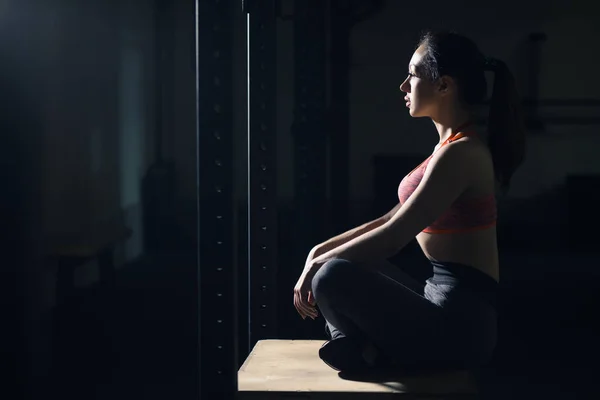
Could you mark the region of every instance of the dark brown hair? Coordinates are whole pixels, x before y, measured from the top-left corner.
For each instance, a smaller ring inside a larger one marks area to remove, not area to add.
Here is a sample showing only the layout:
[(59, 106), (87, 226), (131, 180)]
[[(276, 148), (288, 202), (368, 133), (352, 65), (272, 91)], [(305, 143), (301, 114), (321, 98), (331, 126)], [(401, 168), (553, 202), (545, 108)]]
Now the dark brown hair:
[(422, 74), (428, 79), (435, 81), (443, 76), (450, 76), (456, 81), (459, 88), (462, 101), (469, 105), (483, 104), (486, 98), (487, 85), (484, 71), (493, 71), (494, 81), (490, 104), (488, 124), (488, 145), (492, 156), (496, 178), (503, 190), (507, 190), (512, 176), (523, 161), (525, 153), (525, 133), (520, 106), (520, 100), (513, 75), (505, 63), (497, 59), (486, 58), (472, 40), (455, 32), (448, 31), (434, 32), (429, 31), (424, 34), (419, 42), (425, 52), (421, 67)]

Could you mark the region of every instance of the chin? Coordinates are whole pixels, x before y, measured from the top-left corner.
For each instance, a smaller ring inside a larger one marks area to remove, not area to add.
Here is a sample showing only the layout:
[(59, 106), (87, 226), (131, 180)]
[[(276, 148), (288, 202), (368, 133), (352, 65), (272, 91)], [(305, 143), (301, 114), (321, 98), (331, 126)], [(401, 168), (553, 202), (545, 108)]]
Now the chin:
[(418, 118), (425, 117), (428, 115), (424, 115), (424, 113), (419, 111), (418, 109), (410, 108), (409, 109), (409, 115), (414, 118)]

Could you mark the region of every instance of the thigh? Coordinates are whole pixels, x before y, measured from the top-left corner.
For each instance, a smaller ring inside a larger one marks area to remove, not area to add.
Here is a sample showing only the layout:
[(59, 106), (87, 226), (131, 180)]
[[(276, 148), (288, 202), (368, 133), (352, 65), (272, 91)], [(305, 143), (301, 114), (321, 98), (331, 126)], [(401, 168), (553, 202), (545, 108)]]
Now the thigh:
[[(371, 340), (380, 348), (401, 362), (412, 365), (421, 362), (428, 362), (442, 356), (439, 344), (443, 342), (443, 333), (445, 329), (444, 310), (424, 297), (421, 285), (416, 281), (384, 264), (373, 266), (337, 263), (338, 271), (330, 271), (336, 294), (331, 297), (329, 306), (349, 319)], [(387, 274), (381, 271), (387, 269)]]
[(376, 262), (365, 266), (365, 267), (375, 269), (379, 273), (412, 291), (421, 295), (424, 295), (424, 289), (425, 285), (405, 272), (398, 266), (386, 260)]
[[(334, 309), (328, 306), (330, 302), (336, 303), (335, 299), (339, 292), (343, 298), (351, 290), (339, 288), (331, 293), (323, 298), (321, 293), (317, 296), (321, 314), (326, 318), (325, 331), (327, 337), (334, 339), (341, 336), (363, 336), (363, 334), (353, 321), (345, 315), (341, 315), (337, 310), (339, 306)], [(372, 271), (373, 274), (379, 274), (376, 278), (393, 285), (398, 286), (398, 290), (409, 290), (419, 295), (424, 296), (424, 286), (404, 272), (397, 266), (385, 260), (383, 261), (371, 263), (361, 267)], [(360, 281), (353, 284), (351, 280), (348, 281), (349, 275), (345, 275), (335, 277), (336, 282), (346, 281), (345, 287), (360, 286)], [(348, 269), (356, 267), (348, 265)], [(362, 280), (360, 276), (357, 277)]]
[(443, 315), (443, 309), (429, 300), (424, 293), (424, 286), (392, 264), (378, 263), (367, 265), (348, 265), (349, 268), (339, 271), (339, 276), (334, 283), (337, 288), (335, 298), (339, 299), (337, 306), (351, 310), (360, 310), (374, 318), (379, 317), (386, 322), (394, 322), (422, 321), (427, 316), (431, 317), (424, 320), (433, 320)]

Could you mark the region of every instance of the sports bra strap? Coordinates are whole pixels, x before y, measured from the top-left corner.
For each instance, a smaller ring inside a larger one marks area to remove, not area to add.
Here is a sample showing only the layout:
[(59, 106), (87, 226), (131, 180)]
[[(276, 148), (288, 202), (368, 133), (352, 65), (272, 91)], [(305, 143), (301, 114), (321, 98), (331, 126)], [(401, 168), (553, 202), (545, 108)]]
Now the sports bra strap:
[(442, 146), (446, 144), (460, 139), (464, 137), (474, 136), (477, 134), (474, 132), (459, 132), (449, 137), (442, 145)]
[(461, 130), (471, 125), (473, 122), (467, 122), (456, 129), (456, 133), (454, 133), (442, 143), (438, 149), (436, 150), (422, 162), (410, 172), (405, 176), (410, 176), (413, 172), (426, 162), (428, 162), (433, 156), (435, 152), (445, 145), (456, 140), (466, 137), (470, 136), (474, 136), (477, 134), (474, 132), (462, 132)]

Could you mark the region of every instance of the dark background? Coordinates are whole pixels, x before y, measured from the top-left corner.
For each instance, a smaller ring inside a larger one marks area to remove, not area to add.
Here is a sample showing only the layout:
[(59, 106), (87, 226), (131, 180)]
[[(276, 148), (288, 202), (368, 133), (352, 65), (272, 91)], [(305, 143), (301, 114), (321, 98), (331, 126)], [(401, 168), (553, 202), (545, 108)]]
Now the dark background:
[[(207, 212), (216, 200), (198, 195), (198, 154), (210, 158), (213, 150), (199, 145), (196, 122), (206, 120), (196, 101), (196, 75), (210, 61), (196, 58), (195, 1), (7, 0), (0, 4), (0, 63), (2, 215), (2, 348), (6, 398), (129, 398), (194, 398), (212, 385), (208, 378), (201, 390), (197, 378), (218, 361), (199, 355), (198, 340), (204, 318), (198, 307), (198, 290), (198, 267), (209, 285), (215, 265), (223, 262), (237, 277), (239, 336), (222, 358), (239, 354), (233, 365), (241, 365), (253, 342), (260, 338), (323, 338), (323, 321), (301, 321), (292, 306), (292, 289), (310, 247), (329, 236), (384, 213), (395, 204), (396, 183), (436, 144), (437, 134), (429, 122), (409, 118), (398, 90), (420, 31), (426, 28), (453, 28), (475, 39), (485, 53), (505, 60), (513, 71), (527, 105), (528, 153), (509, 194), (499, 202), (499, 234), (502, 269), (501, 336), (497, 358), (481, 377), (490, 398), (571, 397), (591, 384), (598, 349), (596, 341), (598, 255), (597, 234), (600, 187), (599, 135), (600, 83), (594, 78), (600, 34), (592, 2), (552, 0), (539, 9), (514, 0), (493, 3), (437, 1), (325, 2), (323, 31), (310, 39), (296, 17), (301, 7), (289, 0), (272, 9), (271, 65), (273, 115), (270, 202), (275, 208), (272, 242), (277, 246), (268, 266), (278, 291), (268, 300), (275, 306), (274, 329), (248, 339), (247, 245), (247, 120), (246, 17), (239, 1), (227, 3), (228, 89), (230, 149), (230, 195), (231, 257), (225, 261), (198, 263), (198, 243), (209, 239)], [(324, 88), (321, 114), (310, 127), (299, 125), (300, 87), (313, 79), (313, 87)], [(430, 271), (413, 243), (395, 258), (399, 265), (423, 280)], [(75, 289), (65, 295), (64, 263), (72, 261), (73, 247), (87, 249), (85, 259), (77, 260), (73, 280)], [(300, 79), (296, 71), (308, 68), (299, 56), (302, 47), (321, 51), (313, 77)], [(110, 249), (117, 274), (104, 280), (102, 251)], [(330, 16), (335, 4), (353, 14), (351, 28)], [(299, 158), (325, 169), (302, 167)], [(217, 35), (200, 42), (207, 46), (218, 42)], [(199, 135), (215, 134), (201, 123)], [(304, 171), (315, 185), (301, 183)], [(308, 204), (302, 188), (313, 190)], [(311, 151), (309, 158), (300, 151), (305, 144)]]

